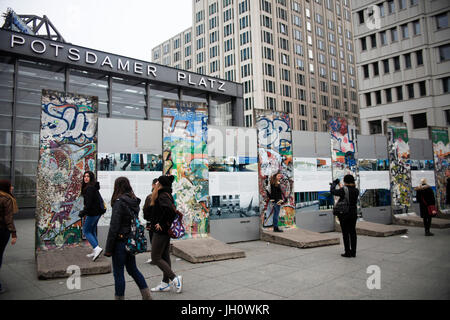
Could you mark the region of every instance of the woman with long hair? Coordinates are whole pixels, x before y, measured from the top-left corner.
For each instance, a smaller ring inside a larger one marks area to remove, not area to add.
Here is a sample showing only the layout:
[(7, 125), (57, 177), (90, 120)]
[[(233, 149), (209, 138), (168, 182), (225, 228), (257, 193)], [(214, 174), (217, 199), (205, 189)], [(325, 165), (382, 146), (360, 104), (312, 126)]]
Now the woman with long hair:
[(95, 177), (94, 173), (91, 171), (86, 171), (83, 176), (81, 191), (81, 196), (83, 196), (84, 208), (79, 214), (80, 218), (86, 217), (83, 227), (83, 232), (93, 249), (92, 253), (88, 254), (87, 257), (92, 257), (93, 261), (97, 259), (103, 250), (98, 244), (97, 233), (97, 225), (102, 213), (100, 210), (101, 205), (99, 192), (100, 186)]
[(279, 172), (275, 174), (270, 178), (270, 189), (269, 198), (271, 203), (272, 201), (274, 210), (273, 217), (273, 231), (276, 232), (283, 232), (279, 227), (278, 225), (279, 217), (280, 210), (283, 203), (283, 198), (280, 183), (282, 176)]
[(163, 176), (159, 177), (152, 193), (150, 208), (151, 212), (151, 220), (153, 233), (151, 254), (152, 264), (158, 266), (163, 272), (163, 278), (160, 284), (150, 290), (153, 292), (163, 292), (170, 291), (173, 287), (178, 294), (182, 292), (182, 276), (177, 276), (171, 268), (170, 253), (170, 237), (168, 233), (171, 224), (176, 216), (173, 196), (172, 195), (172, 184), (174, 180), (174, 176)]
[(111, 199), (112, 211), (110, 226), (107, 238), (106, 246), (104, 255), (108, 257), (112, 257), (113, 273), (115, 284), (115, 300), (124, 300), (125, 288), (124, 267), (140, 289), (143, 300), (151, 300), (151, 295), (144, 277), (138, 269), (136, 264), (136, 260), (134, 255), (128, 253), (125, 248), (127, 238), (131, 230), (131, 220), (133, 217), (132, 210), (137, 216), (140, 210), (139, 205), (141, 201), (134, 193), (129, 181), (126, 177), (120, 177), (115, 180), (113, 194)]
[[(4, 251), (11, 236), (11, 245), (15, 245), (17, 239), (16, 230), (13, 219), (13, 215), (18, 212), (18, 208), (16, 200), (13, 194), (13, 188), (9, 180), (0, 180), (0, 267), (1, 269), (3, 255)], [(6, 292), (5, 291), (0, 282), (0, 293)]]

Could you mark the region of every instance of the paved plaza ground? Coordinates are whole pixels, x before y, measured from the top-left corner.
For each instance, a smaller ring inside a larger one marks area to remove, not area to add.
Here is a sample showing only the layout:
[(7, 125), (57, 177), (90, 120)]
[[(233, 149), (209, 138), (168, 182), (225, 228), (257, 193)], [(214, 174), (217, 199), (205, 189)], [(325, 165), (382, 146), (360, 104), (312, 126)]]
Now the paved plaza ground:
[[(184, 290), (180, 295), (173, 292), (153, 294), (153, 300), (340, 300), (344, 299), (355, 300), (446, 300), (450, 299), (450, 229), (433, 229), (434, 237), (425, 237), (423, 228), (409, 227), (406, 236), (395, 236), (382, 238), (363, 236), (358, 236), (358, 249), (356, 258), (344, 258), (339, 255), (343, 252), (343, 244), (309, 249), (300, 249), (259, 241), (235, 243), (230, 246), (244, 250), (246, 254), (245, 258), (197, 264), (193, 264), (172, 256), (173, 270), (184, 278)], [(114, 296), (114, 282), (112, 273), (100, 275), (81, 276), (81, 289), (70, 290), (67, 286), (67, 279), (37, 280), (34, 247), (34, 219), (21, 219), (15, 221), (19, 239), (14, 247), (8, 244), (0, 273), (0, 280), (8, 291), (0, 295), (0, 300), (112, 300)], [(162, 273), (157, 267), (145, 263), (150, 253), (137, 255), (137, 263), (149, 286), (155, 286), (160, 282)], [(379, 267), (381, 289), (369, 289), (367, 285), (368, 280), (373, 274), (368, 272), (370, 266)], [(140, 294), (138, 288), (127, 274), (126, 299), (139, 300)], [(330, 233), (341, 237), (340, 233)]]

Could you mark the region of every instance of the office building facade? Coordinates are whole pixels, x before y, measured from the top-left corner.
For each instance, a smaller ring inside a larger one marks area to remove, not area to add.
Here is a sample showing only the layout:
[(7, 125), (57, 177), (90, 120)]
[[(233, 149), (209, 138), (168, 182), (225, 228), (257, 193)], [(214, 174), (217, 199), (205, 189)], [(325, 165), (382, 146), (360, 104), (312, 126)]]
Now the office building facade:
[(383, 134), (383, 123), (388, 120), (407, 123), (409, 136), (415, 138), (428, 138), (428, 126), (450, 126), (450, 30), (448, 22), (450, 3), (445, 0), (424, 1), (414, 0), (402, 0), (376, 1), (363, 0), (351, 2), (355, 35), (355, 47), (358, 73), (361, 126), (362, 134)]
[[(350, 0), (315, 0), (305, 1), (283, 0), (193, 0), (192, 26), (152, 49), (152, 61), (157, 63), (242, 83), (244, 88), (245, 126), (252, 127), (255, 123), (255, 109), (265, 109), (283, 111), (289, 113), (293, 130), (318, 131), (327, 131), (327, 119), (331, 116), (341, 116), (353, 120), (359, 127), (359, 111), (357, 93), (356, 68), (354, 50)], [(225, 114), (221, 116), (225, 126), (229, 117)]]

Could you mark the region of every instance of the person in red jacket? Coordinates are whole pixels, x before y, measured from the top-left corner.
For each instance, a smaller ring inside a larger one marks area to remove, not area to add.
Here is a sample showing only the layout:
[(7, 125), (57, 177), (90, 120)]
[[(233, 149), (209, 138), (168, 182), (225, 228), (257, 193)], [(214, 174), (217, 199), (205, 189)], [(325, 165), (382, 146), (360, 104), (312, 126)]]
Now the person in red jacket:
[[(0, 267), (1, 269), (3, 254), (11, 236), (11, 245), (15, 245), (17, 238), (16, 229), (14, 224), (13, 217), (14, 213), (18, 211), (17, 206), (16, 200), (12, 193), (13, 188), (9, 180), (0, 180)], [(6, 292), (5, 291), (0, 282), (0, 293)]]

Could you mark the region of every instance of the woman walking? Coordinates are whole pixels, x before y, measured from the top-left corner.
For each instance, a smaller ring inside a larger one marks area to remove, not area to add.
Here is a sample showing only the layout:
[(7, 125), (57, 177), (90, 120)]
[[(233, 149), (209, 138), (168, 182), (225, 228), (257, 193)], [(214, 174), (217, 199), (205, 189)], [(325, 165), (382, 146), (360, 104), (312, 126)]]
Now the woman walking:
[[(146, 229), (148, 230), (149, 234), (150, 245), (151, 245), (153, 236), (151, 217), (151, 215), (152, 211), (150, 206), (151, 204), (151, 200), (153, 192), (154, 189), (158, 180), (156, 177), (152, 182), (152, 187), (151, 192), (146, 198), (143, 208), (144, 219), (147, 220)], [(151, 263), (152, 261), (151, 256), (147, 261), (146, 263)]]
[(153, 190), (151, 201), (152, 218), (151, 220), (153, 232), (151, 255), (152, 263), (160, 268), (163, 272), (163, 279), (159, 285), (150, 290), (154, 292), (163, 292), (170, 291), (172, 285), (178, 294), (182, 292), (182, 276), (178, 276), (171, 270), (170, 251), (170, 238), (168, 234), (168, 230), (176, 215), (174, 208), (174, 200), (172, 196), (172, 184), (174, 180), (174, 176), (160, 176)]
[[(18, 211), (18, 208), (16, 200), (12, 192), (13, 188), (9, 180), (0, 180), (0, 267), (1, 269), (3, 255), (4, 251), (11, 236), (11, 245), (15, 245), (17, 238), (16, 231), (13, 219), (13, 215)], [(0, 293), (6, 292), (1, 283), (0, 282)]]
[(124, 300), (125, 288), (124, 267), (140, 289), (143, 300), (151, 300), (151, 296), (146, 282), (143, 276), (137, 267), (135, 256), (128, 253), (125, 248), (127, 236), (131, 231), (132, 210), (137, 215), (140, 209), (140, 199), (135, 196), (129, 181), (126, 177), (120, 177), (115, 180), (113, 195), (111, 199), (112, 213), (105, 251), (105, 256), (112, 257), (113, 273), (115, 284), (115, 300)]
[(356, 257), (357, 237), (356, 231), (357, 211), (357, 202), (359, 195), (359, 191), (355, 185), (355, 179), (351, 174), (344, 176), (344, 186), (339, 189), (335, 189), (338, 184), (339, 186), (340, 180), (336, 179), (331, 185), (330, 191), (332, 195), (338, 196), (340, 197), (339, 201), (343, 201), (346, 195), (344, 188), (347, 188), (348, 192), (349, 209), (349, 213), (344, 216), (338, 216), (339, 221), (341, 226), (345, 251), (345, 253), (340, 255), (348, 258), (352, 257)]
[(82, 217), (87, 216), (83, 225), (83, 232), (93, 249), (92, 253), (88, 254), (87, 257), (92, 257), (93, 262), (97, 259), (103, 250), (98, 244), (97, 233), (97, 225), (102, 213), (100, 210), (101, 203), (100, 202), (100, 196), (99, 192), (100, 186), (96, 181), (94, 173), (90, 171), (86, 171), (83, 176), (81, 192), (82, 197), (83, 195), (84, 207), (78, 216)]
[(425, 236), (434, 236), (434, 234), (430, 232), (432, 218), (433, 217), (429, 215), (427, 206), (431, 205), (435, 205), (435, 198), (434, 193), (431, 187), (427, 184), (427, 180), (423, 177), (419, 186), (415, 188), (416, 192), (416, 198), (420, 205), (420, 214), (423, 219), (424, 223), (425, 232)]
[(284, 232), (280, 229), (279, 228), (278, 223), (280, 210), (283, 203), (282, 191), (280, 185), (280, 183), (282, 176), (279, 172), (270, 178), (270, 189), (269, 198), (270, 200), (273, 204), (274, 211), (273, 216), (273, 231), (276, 232)]

